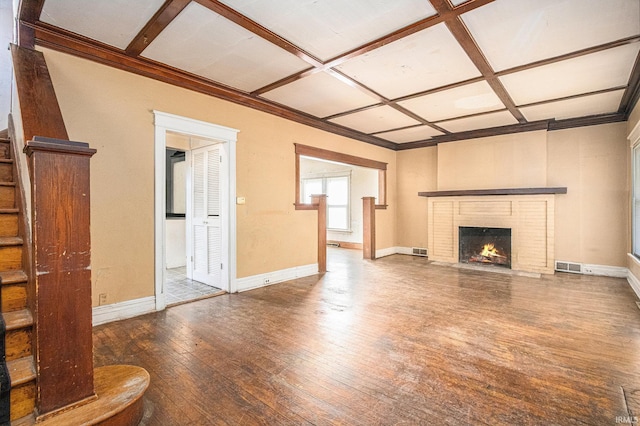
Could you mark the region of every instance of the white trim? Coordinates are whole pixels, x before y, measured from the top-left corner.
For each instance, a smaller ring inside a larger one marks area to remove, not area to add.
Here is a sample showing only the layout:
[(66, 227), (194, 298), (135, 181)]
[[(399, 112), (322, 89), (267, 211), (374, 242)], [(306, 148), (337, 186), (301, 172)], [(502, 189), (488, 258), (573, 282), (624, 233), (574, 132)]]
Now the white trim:
[[(636, 277), (632, 272), (630, 267), (628, 271), (627, 279), (630, 285), (636, 294), (639, 299), (640, 297), (640, 278)], [(640, 266), (640, 261), (631, 253), (626, 254), (629, 258), (629, 262), (633, 262), (635, 265)]]
[(228, 253), (227, 268), (228, 286), (227, 291), (232, 292), (237, 291), (236, 278), (236, 210), (235, 206), (236, 198), (236, 150), (237, 134), (239, 130), (159, 111), (153, 109), (155, 130), (154, 152), (155, 158), (155, 211), (154, 215), (155, 235), (155, 300), (156, 310), (161, 311), (167, 306), (164, 295), (165, 269), (165, 207), (165, 167), (166, 131), (172, 131), (217, 140), (223, 143), (226, 153), (223, 157), (227, 165), (228, 174), (227, 203), (226, 208), (228, 215), (228, 234), (223, 252)]
[(156, 304), (155, 297), (150, 296), (144, 298), (136, 299), (113, 304), (94, 307), (92, 308), (93, 326), (115, 321), (134, 317), (156, 311)]
[(626, 278), (628, 275), (628, 269), (625, 267), (620, 267), (604, 265), (584, 264), (583, 263), (582, 272), (585, 275), (605, 276), (609, 277)]
[(635, 293), (638, 298), (640, 298), (640, 281), (637, 277), (636, 278), (630, 270), (627, 277), (627, 280), (629, 284)]
[(412, 247), (395, 247), (397, 251), (396, 250), (396, 254), (411, 255), (413, 255), (413, 251)]
[(400, 247), (388, 247), (390, 248), (378, 249), (376, 251), (376, 258), (380, 258), (395, 254), (399, 254), (401, 249)]
[(638, 121), (632, 130), (629, 134), (627, 138), (630, 142), (630, 146), (633, 147), (636, 143), (640, 142), (640, 121)]
[[(267, 286), (281, 282), (313, 275), (318, 274), (318, 263), (295, 267), (251, 276), (237, 279), (236, 282), (238, 292), (241, 292)], [(264, 281), (268, 279), (268, 283)]]

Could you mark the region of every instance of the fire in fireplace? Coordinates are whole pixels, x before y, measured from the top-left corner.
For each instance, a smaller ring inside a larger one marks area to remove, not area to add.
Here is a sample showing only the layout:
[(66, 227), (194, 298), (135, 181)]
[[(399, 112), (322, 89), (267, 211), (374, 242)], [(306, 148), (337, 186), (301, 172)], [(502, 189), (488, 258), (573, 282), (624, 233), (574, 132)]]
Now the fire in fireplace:
[(511, 228), (465, 227), (459, 227), (459, 262), (492, 265), (511, 268)]

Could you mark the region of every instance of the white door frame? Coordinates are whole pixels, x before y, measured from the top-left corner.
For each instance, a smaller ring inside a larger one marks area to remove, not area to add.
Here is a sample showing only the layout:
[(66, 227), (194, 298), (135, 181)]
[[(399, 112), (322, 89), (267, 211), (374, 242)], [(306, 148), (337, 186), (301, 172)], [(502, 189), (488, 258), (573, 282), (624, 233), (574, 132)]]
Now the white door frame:
[(229, 283), (229, 292), (237, 292), (236, 273), (236, 144), (238, 130), (171, 114), (153, 110), (155, 130), (154, 154), (155, 160), (155, 212), (154, 216), (155, 238), (155, 302), (157, 311), (163, 310), (166, 306), (164, 291), (166, 255), (165, 251), (166, 169), (166, 131), (172, 131), (221, 141), (226, 152), (226, 167), (228, 179), (224, 185), (226, 192), (226, 204), (224, 212), (228, 218), (228, 232), (223, 239), (223, 254), (228, 255), (228, 259), (223, 262), (226, 266), (223, 272)]

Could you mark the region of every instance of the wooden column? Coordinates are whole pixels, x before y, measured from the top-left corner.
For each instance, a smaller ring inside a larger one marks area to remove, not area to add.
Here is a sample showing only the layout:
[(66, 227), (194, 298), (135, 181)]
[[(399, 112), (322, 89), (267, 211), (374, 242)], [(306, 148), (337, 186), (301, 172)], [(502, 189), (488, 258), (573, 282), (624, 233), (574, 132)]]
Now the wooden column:
[(90, 248), (90, 199), (89, 162), (95, 151), (83, 143), (44, 138), (35, 138), (26, 144), (25, 151), (30, 158), (32, 187), (32, 214), (33, 264), (35, 292), (34, 351), (38, 376), (36, 408), (41, 416), (64, 407), (79, 405), (94, 398), (92, 328)]
[(317, 248), (318, 256), (318, 273), (326, 273), (327, 245), (327, 230), (326, 219), (327, 209), (326, 201), (327, 197), (325, 193), (318, 195), (312, 195), (312, 205), (317, 206), (318, 214), (318, 250)]
[(376, 259), (375, 227), (375, 197), (363, 197), (363, 258), (372, 260)]

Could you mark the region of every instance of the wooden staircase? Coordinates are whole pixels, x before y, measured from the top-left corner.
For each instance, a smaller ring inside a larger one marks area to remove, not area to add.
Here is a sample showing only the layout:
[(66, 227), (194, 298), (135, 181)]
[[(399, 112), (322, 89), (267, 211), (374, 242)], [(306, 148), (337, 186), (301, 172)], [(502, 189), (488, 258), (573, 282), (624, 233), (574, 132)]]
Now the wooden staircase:
[(9, 401), (11, 422), (34, 413), (36, 389), (36, 373), (32, 348), (33, 315), (28, 302), (27, 289), (28, 279), (24, 264), (26, 248), (21, 231), (20, 220), (19, 192), (17, 173), (7, 132), (0, 132), (0, 305), (5, 326), (4, 343), (4, 359), (10, 383)]
[[(1, 131), (0, 136), (0, 327), (0, 415), (0, 425), (23, 426), (38, 424), (42, 426), (99, 425), (127, 426), (138, 424), (143, 414), (143, 395), (149, 383), (149, 375), (143, 368), (123, 365), (98, 367), (93, 370), (95, 394), (90, 398), (43, 414), (38, 410), (40, 389), (34, 345), (35, 322), (33, 312), (35, 306), (33, 284), (29, 278), (29, 248), (24, 237), (26, 232), (23, 218), (20, 182), (11, 144), (6, 131)], [(57, 345), (65, 346), (58, 340)]]

